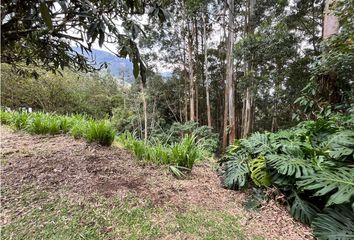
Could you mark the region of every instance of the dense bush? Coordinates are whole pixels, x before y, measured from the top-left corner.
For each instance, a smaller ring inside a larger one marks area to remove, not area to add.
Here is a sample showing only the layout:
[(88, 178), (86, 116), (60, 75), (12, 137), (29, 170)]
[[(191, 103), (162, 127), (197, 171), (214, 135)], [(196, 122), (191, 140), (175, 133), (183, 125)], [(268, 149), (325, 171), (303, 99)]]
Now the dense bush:
[(115, 137), (115, 131), (109, 122), (105, 120), (96, 121), (77, 114), (76, 115), (64, 116), (50, 113), (36, 112), (32, 113), (22, 112), (11, 112), (1, 111), (1, 123), (11, 125), (18, 129), (24, 130), (34, 134), (49, 134), (53, 135), (63, 133), (69, 133), (75, 138), (84, 138), (89, 142), (96, 142), (102, 145), (111, 145)]
[(272, 185), (277, 187), (288, 197), (288, 201), (291, 205), (291, 214), (297, 219), (312, 226), (316, 237), (320, 239), (351, 239), (354, 235), (354, 151), (354, 110), (348, 115), (337, 115), (326, 118), (321, 118), (315, 121), (308, 121), (300, 123), (297, 127), (275, 133), (255, 133), (248, 138), (237, 141), (230, 147), (221, 162), (223, 169), (223, 180), (226, 187), (232, 189), (240, 189), (246, 187), (251, 182), (260, 187), (264, 187)]
[(115, 100), (121, 93), (116, 80), (108, 74), (98, 73), (85, 74), (77, 72), (75, 73), (68, 70), (61, 71), (61, 74), (56, 74), (36, 68), (27, 69), (31, 72), (36, 70), (40, 75), (36, 78), (28, 76), (23, 76), (13, 71), (10, 65), (5, 64), (1, 64), (1, 94), (2, 106), (10, 107), (12, 109), (18, 109), (25, 106), (30, 107), (37, 111), (54, 112), (61, 114), (68, 114), (75, 113), (86, 114), (97, 118), (101, 118), (111, 113), (112, 109), (119, 105)]

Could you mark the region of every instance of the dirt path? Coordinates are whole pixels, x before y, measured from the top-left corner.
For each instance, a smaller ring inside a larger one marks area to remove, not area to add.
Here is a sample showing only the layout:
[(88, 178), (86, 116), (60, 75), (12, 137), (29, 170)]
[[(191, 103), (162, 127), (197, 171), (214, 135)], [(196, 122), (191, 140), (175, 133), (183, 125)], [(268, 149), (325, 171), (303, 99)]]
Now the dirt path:
[(241, 226), (249, 236), (262, 236), (266, 239), (285, 239), (290, 240), (311, 239), (310, 229), (293, 220), (284, 208), (274, 202), (269, 202), (260, 210), (256, 212), (245, 211), (241, 204), (245, 201), (245, 193), (230, 191), (222, 188), (218, 177), (211, 163), (201, 163), (194, 166), (191, 178), (187, 180), (177, 180), (169, 174), (166, 167), (160, 166), (144, 165), (136, 161), (129, 152), (116, 146), (112, 147), (103, 147), (77, 140), (65, 135), (51, 136), (34, 136), (21, 132), (14, 132), (2, 125), (1, 129), (1, 173), (2, 187), (16, 189), (29, 185), (48, 192), (75, 199), (76, 197), (89, 196), (95, 193), (107, 197), (119, 195), (123, 197), (132, 193), (142, 199), (148, 199), (156, 206), (173, 206), (181, 211), (191, 206), (205, 209), (225, 211), (240, 218)]

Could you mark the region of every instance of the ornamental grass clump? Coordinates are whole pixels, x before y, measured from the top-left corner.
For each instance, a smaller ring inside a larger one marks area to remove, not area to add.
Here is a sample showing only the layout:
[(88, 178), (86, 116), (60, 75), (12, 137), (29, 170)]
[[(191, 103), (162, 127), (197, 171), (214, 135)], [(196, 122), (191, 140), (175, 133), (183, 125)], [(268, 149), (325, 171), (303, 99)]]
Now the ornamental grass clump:
[(99, 121), (89, 120), (87, 124), (86, 130), (84, 136), (85, 139), (89, 142), (96, 142), (102, 145), (106, 146), (110, 146), (114, 140), (115, 136), (115, 131), (114, 129), (108, 120), (101, 120)]

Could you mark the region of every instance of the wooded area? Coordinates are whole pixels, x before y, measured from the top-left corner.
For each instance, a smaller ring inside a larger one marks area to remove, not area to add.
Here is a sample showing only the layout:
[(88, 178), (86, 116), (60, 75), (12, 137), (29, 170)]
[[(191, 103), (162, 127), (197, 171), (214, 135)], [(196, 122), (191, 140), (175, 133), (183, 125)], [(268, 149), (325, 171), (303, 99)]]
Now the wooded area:
[[(275, 188), (295, 219), (312, 227), (314, 236), (319, 239), (351, 239), (354, 235), (354, 10), (354, 0), (182, 0), (147, 0), (117, 1), (95, 0), (46, 1), (31, 0), (27, 1), (2, 1), (1, 7), (1, 123), (34, 134), (67, 134), (76, 138), (109, 146), (117, 144), (131, 151), (137, 159), (159, 165), (167, 165), (172, 175), (179, 179), (188, 179), (195, 163), (208, 159), (217, 165), (223, 187), (234, 190), (261, 189), (264, 199), (277, 198), (266, 192), (271, 188)], [(127, 79), (124, 69), (115, 77), (107, 67), (109, 63), (97, 62), (91, 52), (99, 47), (119, 58), (128, 58), (131, 62), (133, 79)]]

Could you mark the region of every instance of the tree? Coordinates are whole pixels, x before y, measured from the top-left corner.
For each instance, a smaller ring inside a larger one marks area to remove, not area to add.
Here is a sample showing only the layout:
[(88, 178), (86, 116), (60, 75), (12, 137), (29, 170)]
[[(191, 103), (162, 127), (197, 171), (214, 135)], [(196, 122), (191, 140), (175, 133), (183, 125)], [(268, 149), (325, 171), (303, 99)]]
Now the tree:
[(234, 92), (233, 69), (233, 55), (234, 33), (234, 0), (229, 0), (227, 4), (228, 10), (228, 35), (227, 39), (226, 72), (226, 77), (224, 105), (224, 119), (223, 142), (223, 148), (225, 149), (227, 145), (233, 142), (235, 138), (235, 132), (236, 128), (235, 123), (235, 115)]
[[(139, 51), (134, 40), (142, 30), (140, 26), (132, 20), (131, 15), (143, 15), (150, 4), (151, 8), (149, 12), (150, 17), (155, 17), (162, 21), (166, 21), (167, 13), (160, 6), (147, 0), (118, 1), (74, 0), (69, 1), (49, 0), (44, 1), (34, 0), (26, 1), (3, 1), (1, 5), (1, 61), (16, 66), (20, 63), (33, 64), (53, 71), (67, 67), (85, 71), (94, 70), (89, 60), (79, 53), (72, 50), (72, 44), (80, 47), (82, 51), (90, 52), (93, 43), (97, 42), (101, 46), (108, 42), (118, 44), (121, 49), (116, 55), (124, 57), (129, 56), (134, 64), (134, 74), (137, 78), (139, 71), (143, 81), (145, 81), (145, 65), (140, 56)], [(129, 34), (122, 33), (116, 22), (120, 21)]]

